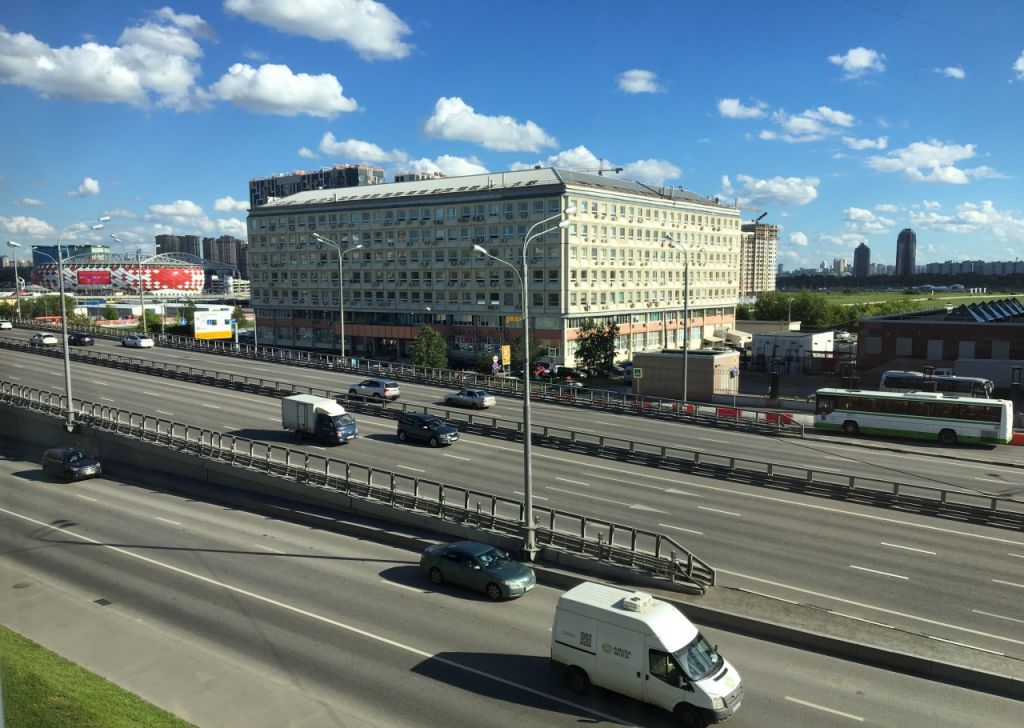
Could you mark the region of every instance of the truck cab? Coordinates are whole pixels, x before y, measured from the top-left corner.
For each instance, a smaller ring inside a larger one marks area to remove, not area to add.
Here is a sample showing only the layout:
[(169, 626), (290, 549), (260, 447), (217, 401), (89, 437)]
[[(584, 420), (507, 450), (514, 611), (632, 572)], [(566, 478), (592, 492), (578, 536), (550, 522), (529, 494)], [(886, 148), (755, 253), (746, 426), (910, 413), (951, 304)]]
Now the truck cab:
[(293, 395), (282, 398), (282, 426), (295, 432), (297, 436), (313, 438), (324, 444), (341, 444), (356, 437), (358, 433), (355, 419), (345, 411), (343, 406), (331, 399), (312, 395)]

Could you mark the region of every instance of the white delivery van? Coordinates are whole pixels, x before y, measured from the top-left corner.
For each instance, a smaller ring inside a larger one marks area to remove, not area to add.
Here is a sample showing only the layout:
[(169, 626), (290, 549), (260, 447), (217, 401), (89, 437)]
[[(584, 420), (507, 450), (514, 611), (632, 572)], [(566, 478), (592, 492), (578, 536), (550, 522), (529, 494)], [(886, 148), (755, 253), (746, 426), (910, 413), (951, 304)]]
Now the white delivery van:
[(552, 632), (551, 661), (564, 669), (571, 688), (582, 695), (594, 685), (658, 706), (673, 713), (686, 728), (724, 721), (739, 709), (744, 694), (740, 675), (704, 638), (693, 624), (672, 605), (643, 592), (632, 592), (604, 585), (585, 582), (564, 593), (557, 603)]

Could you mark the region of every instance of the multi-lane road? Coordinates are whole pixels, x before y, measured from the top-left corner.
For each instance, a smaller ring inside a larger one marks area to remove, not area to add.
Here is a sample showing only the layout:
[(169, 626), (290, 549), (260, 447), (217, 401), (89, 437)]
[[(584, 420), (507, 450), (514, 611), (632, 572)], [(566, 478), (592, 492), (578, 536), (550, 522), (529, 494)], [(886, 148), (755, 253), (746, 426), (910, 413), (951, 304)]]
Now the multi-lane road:
[[(35, 463), (0, 458), (0, 621), (192, 722), (204, 726), (573, 726), (583, 721), (611, 725), (669, 726), (668, 715), (606, 692), (580, 698), (570, 692), (546, 660), (557, 590), (541, 586), (519, 601), (494, 604), (477, 595), (430, 584), (418, 570), (416, 552), (266, 518), (104, 478), (64, 486), (42, 478)], [(1003, 727), (1017, 722), (1021, 703), (714, 630), (704, 630), (744, 675), (744, 706), (729, 723), (736, 728), (782, 725), (823, 727), (865, 725)]]

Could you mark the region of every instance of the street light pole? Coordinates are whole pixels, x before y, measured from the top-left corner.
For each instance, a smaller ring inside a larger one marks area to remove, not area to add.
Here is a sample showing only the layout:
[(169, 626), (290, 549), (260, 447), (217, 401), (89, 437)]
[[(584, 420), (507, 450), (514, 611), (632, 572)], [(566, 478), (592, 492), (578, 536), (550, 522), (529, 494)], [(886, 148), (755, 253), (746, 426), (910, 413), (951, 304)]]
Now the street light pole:
[(688, 352), (690, 339), (689, 332), (690, 324), (688, 310), (689, 312), (689, 248), (685, 247), (674, 242), (674, 240), (669, 240), (666, 244), (670, 247), (682, 251), (684, 256), (684, 289), (683, 360), (683, 379), (682, 400), (684, 404), (688, 401)]
[(522, 294), (523, 330), (523, 356), (524, 360), (523, 383), (523, 424), (524, 520), (525, 536), (524, 554), (528, 561), (534, 560), (538, 550), (536, 542), (536, 525), (533, 518), (532, 451), (531, 396), (530, 384), (528, 278), (527, 247), (536, 238), (553, 231), (563, 229), (569, 225), (569, 220), (563, 219), (556, 225), (534, 233), (537, 227), (551, 222), (575, 211), (575, 206), (570, 205), (558, 214), (539, 221), (529, 228), (522, 246), (521, 270), (517, 270), (514, 264), (491, 255), (486, 249), (479, 245), (474, 245), (473, 250), (512, 268), (520, 278)]
[[(343, 258), (346, 253), (362, 248), (362, 244), (356, 244), (343, 250), (340, 245), (314, 232), (312, 234), (315, 239), (320, 242), (334, 248), (338, 254), (339, 298), (339, 309), (340, 339), (339, 343), (340, 357), (343, 361), (345, 357), (344, 305), (343, 298)], [(358, 236), (354, 236), (353, 240), (358, 240)]]
[(65, 227), (57, 237), (58, 288), (60, 300), (61, 321), (65, 383), (67, 402), (66, 421), (65, 428), (70, 433), (74, 432), (76, 428), (74, 413), (70, 364), (67, 319), (61, 238), (66, 233), (72, 230), (78, 230), (87, 229), (98, 230), (103, 228), (103, 223), (111, 219), (110, 216), (100, 216), (96, 225), (85, 222), (76, 223)]
[[(13, 257), (14, 269), (15, 294), (17, 314), (17, 318), (19, 322), (21, 321), (20, 290), (20, 280), (18, 276), (17, 263), (17, 253), (15, 252)], [(18, 248), (22, 247), (18, 242), (7, 240), (7, 245), (12, 248)]]

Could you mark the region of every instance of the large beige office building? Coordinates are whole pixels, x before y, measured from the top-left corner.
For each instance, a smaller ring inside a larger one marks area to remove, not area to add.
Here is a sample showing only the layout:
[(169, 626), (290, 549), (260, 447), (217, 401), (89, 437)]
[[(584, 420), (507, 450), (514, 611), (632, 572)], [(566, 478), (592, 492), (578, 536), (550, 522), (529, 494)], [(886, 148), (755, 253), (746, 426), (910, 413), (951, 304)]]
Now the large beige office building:
[[(586, 319), (619, 324), (618, 354), (621, 360), (636, 352), (681, 347), (687, 337), (692, 349), (711, 339), (714, 329), (733, 323), (739, 290), (740, 210), (689, 192), (553, 168), (536, 169), (303, 192), (251, 209), (248, 219), (249, 258), (252, 293), (260, 343), (328, 351), (339, 349), (339, 292), (344, 298), (346, 353), (366, 357), (403, 356), (424, 323), (445, 335), (452, 355), (473, 359), (521, 335), (523, 307), (519, 274), (525, 237), (552, 228), (531, 241), (526, 260), (531, 341), (540, 343), (555, 361), (573, 364), (577, 326)], [(346, 248), (342, 280), (339, 284), (337, 250), (314, 240), (314, 232)], [(683, 323), (686, 255), (689, 259), (689, 327)], [(507, 265), (473, 251), (477, 244)]]

